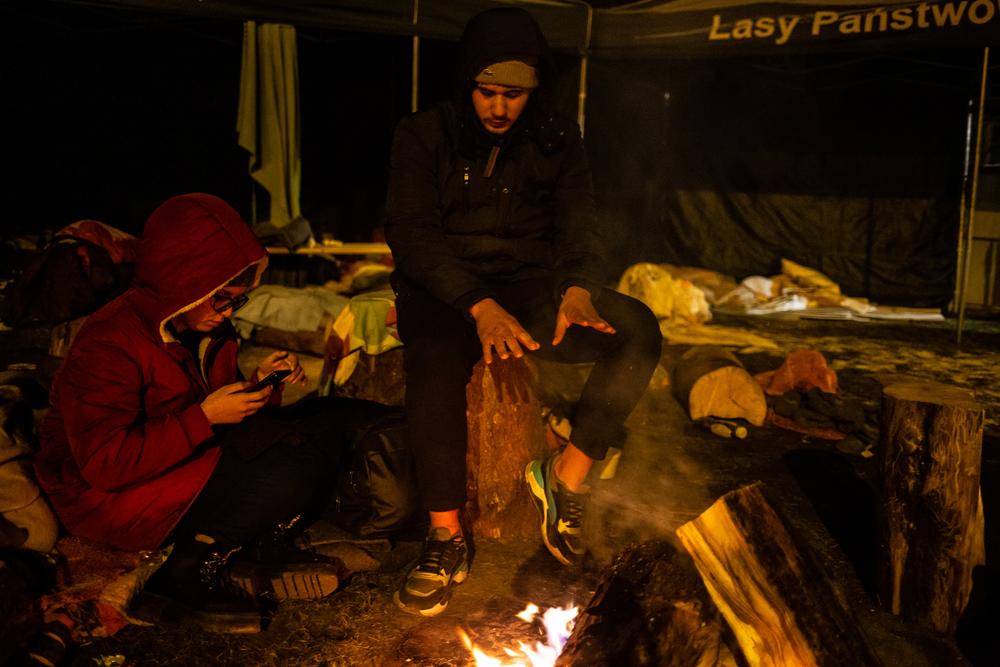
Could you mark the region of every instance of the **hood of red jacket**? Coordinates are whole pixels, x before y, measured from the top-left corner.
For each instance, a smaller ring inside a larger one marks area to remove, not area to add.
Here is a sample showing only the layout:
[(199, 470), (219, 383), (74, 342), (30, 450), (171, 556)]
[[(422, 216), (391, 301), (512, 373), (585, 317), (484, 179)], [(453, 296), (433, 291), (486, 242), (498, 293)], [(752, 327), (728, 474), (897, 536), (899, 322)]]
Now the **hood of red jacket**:
[(252, 265), (265, 266), (266, 252), (247, 224), (234, 209), (220, 198), (208, 194), (194, 193), (171, 198), (158, 207), (146, 222), (138, 249), (134, 285), (139, 294), (138, 302), (143, 312), (157, 327), (164, 342), (174, 338), (164, 326), (170, 319), (200, 304)]

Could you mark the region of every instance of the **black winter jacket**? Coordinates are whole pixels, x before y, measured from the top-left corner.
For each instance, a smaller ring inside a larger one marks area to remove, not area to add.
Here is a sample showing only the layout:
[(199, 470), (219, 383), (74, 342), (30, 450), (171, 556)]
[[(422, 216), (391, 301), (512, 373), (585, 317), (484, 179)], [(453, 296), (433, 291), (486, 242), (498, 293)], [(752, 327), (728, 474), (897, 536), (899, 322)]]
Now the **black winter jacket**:
[(489, 282), (535, 277), (553, 271), (553, 293), (556, 300), (571, 284), (586, 287), (595, 298), (605, 279), (596, 222), (591, 177), (577, 124), (555, 114), (513, 128), (502, 137), (497, 165), (489, 178), (484, 173), (489, 153), (496, 140), (474, 126), (479, 120), (467, 115), (463, 123), (455, 104), (450, 103), (402, 119), (397, 128), (391, 153), (386, 235), (401, 277), (422, 287), (436, 297), (464, 311), (479, 300), (491, 296)]

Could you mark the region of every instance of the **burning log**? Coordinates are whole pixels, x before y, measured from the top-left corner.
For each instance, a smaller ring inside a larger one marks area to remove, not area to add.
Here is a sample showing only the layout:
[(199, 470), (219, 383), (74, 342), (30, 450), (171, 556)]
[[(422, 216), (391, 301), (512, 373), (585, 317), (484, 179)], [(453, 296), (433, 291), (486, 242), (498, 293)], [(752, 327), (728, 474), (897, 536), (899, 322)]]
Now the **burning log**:
[(767, 411), (766, 397), (760, 386), (731, 352), (719, 347), (694, 347), (683, 355), (674, 370), (673, 386), (675, 395), (694, 421), (707, 417), (717, 417), (725, 419), (741, 418), (757, 426), (763, 426)]
[(628, 549), (619, 556), (603, 578), (590, 602), (577, 618), (573, 631), (556, 664), (561, 667), (587, 666), (654, 665), (669, 667), (717, 667), (737, 665), (732, 651), (724, 640), (725, 632), (722, 620), (689, 560), (668, 543), (648, 542)]
[(824, 571), (810, 554), (797, 548), (783, 521), (766, 501), (758, 483), (727, 493), (697, 518), (681, 526), (677, 533), (683, 545), (691, 555), (713, 600), (733, 631), (746, 661), (751, 665), (780, 667), (814, 665), (818, 667), (873, 666), (880, 664), (852, 613)]
[(467, 474), (467, 498), (466, 513), (471, 521), (474, 534), (493, 538), (532, 537), (538, 533), (538, 523), (535, 510), (524, 488), (524, 469), (531, 460), (542, 457), (546, 451), (540, 404), (536, 394), (534, 377), (525, 360), (495, 360), (490, 366), (481, 361), (477, 364), (467, 388), (468, 425)]
[(890, 385), (883, 389), (881, 443), (882, 513), (879, 519), (879, 591), (884, 605), (909, 620), (948, 634), (954, 632), (971, 593), (973, 567), (984, 563), (984, 520), (980, 490), (980, 468), (984, 418), (984, 407), (974, 401), (972, 393), (955, 387), (929, 382), (909, 382)]

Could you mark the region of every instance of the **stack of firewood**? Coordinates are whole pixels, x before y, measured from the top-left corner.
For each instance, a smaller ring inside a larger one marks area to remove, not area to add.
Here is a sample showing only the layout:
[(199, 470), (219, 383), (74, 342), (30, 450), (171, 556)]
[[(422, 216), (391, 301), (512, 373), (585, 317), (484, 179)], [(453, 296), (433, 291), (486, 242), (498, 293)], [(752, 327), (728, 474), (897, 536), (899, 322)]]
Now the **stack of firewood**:
[[(627, 549), (605, 575), (590, 603), (583, 610), (557, 665), (667, 665), (675, 667), (734, 667), (739, 664), (772, 667), (875, 667), (884, 664), (840, 587), (805, 541), (767, 499), (759, 482), (726, 493), (696, 518), (680, 526), (675, 533), (691, 560), (666, 545), (652, 543)], [(916, 626), (937, 633), (954, 634), (971, 595), (973, 570), (985, 563), (983, 507), (980, 490), (980, 463), (985, 410), (966, 389), (926, 382), (906, 382), (886, 386), (882, 395), (878, 519), (878, 598), (884, 608)], [(832, 401), (832, 392), (805, 393), (795, 405), (830, 418), (832, 424), (864, 430), (858, 411)], [(791, 403), (789, 387), (776, 395)]]

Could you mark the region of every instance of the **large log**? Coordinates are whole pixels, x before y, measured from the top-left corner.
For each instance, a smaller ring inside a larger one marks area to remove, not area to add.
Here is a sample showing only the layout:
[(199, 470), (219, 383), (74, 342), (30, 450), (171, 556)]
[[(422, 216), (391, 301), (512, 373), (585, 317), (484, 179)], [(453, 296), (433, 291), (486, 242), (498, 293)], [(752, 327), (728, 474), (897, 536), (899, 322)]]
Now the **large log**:
[(524, 469), (531, 460), (543, 457), (546, 452), (545, 436), (533, 374), (525, 359), (496, 360), (488, 365), (481, 361), (476, 365), (467, 388), (468, 447), (467, 452), (467, 496), (466, 515), (471, 521), (473, 534), (492, 538), (531, 537), (537, 535), (539, 529), (535, 511), (524, 485)]
[(969, 391), (942, 384), (926, 382), (905, 382), (884, 387), (882, 400), (881, 451), (881, 514), (879, 518), (879, 590), (882, 601), (893, 613), (924, 626), (949, 634), (955, 631), (972, 589), (972, 568), (985, 562), (983, 509), (980, 492), (980, 473), (984, 410)]
[(763, 426), (766, 417), (767, 405), (763, 390), (732, 353), (720, 347), (694, 347), (683, 355), (674, 368), (673, 387), (675, 395), (688, 412), (691, 419), (696, 421), (708, 417), (716, 417), (728, 419), (741, 418), (757, 426)]
[(813, 666), (817, 667), (872, 666), (880, 664), (859, 626), (858, 621), (819, 564), (809, 552), (798, 548), (782, 520), (765, 499), (758, 483), (727, 493), (697, 518), (681, 526), (677, 531), (682, 544), (691, 555), (713, 600), (734, 633), (747, 663), (753, 666), (778, 667)]
[(617, 667), (621, 665), (655, 665), (659, 667), (736, 667), (736, 660), (725, 640), (732, 640), (689, 559), (666, 542), (648, 542), (625, 549), (606, 572), (589, 603), (578, 616), (572, 633), (556, 663), (557, 667)]

